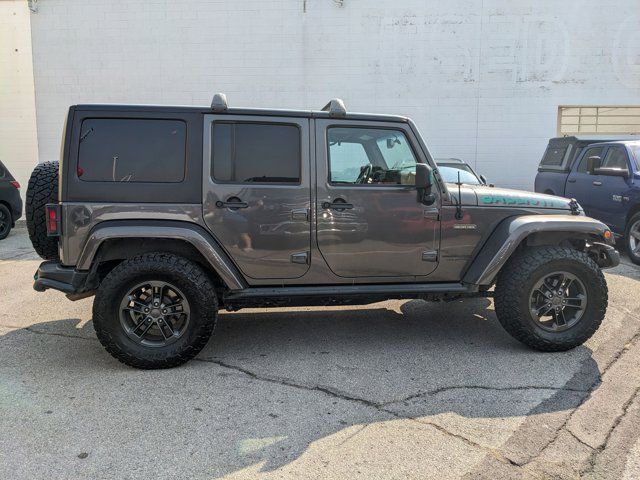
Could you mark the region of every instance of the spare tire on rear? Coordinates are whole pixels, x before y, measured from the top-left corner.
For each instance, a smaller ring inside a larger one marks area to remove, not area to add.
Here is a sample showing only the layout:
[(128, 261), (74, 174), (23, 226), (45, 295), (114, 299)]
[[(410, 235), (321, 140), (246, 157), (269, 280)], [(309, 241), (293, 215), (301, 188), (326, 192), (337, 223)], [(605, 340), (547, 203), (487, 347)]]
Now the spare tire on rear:
[(58, 258), (58, 237), (47, 237), (45, 204), (58, 203), (58, 180), (59, 162), (53, 161), (38, 164), (33, 171), (29, 180), (26, 196), (26, 220), (29, 237), (36, 252), (45, 260), (54, 260)]

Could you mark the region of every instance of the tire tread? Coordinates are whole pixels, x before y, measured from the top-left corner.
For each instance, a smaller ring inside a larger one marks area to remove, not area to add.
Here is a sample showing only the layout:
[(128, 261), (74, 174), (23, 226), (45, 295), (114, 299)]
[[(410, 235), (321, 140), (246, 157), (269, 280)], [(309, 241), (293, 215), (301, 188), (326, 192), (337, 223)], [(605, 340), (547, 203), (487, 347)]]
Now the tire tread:
[[(142, 254), (120, 263), (104, 279), (100, 286), (94, 302), (93, 313), (93, 324), (98, 338), (107, 351), (120, 362), (139, 369), (160, 369), (176, 367), (194, 358), (206, 345), (215, 329), (217, 317), (217, 301), (213, 284), (205, 271), (198, 265), (184, 258), (171, 254), (158, 252)], [(189, 281), (199, 291), (198, 308), (200, 314), (197, 323), (198, 330), (192, 342), (179, 351), (156, 356), (151, 360), (136, 354), (135, 351), (127, 351), (118, 343), (107, 327), (107, 323), (113, 320), (110, 314), (114, 297), (122, 283), (136, 274), (154, 270), (165, 272), (170, 271)]]
[[(550, 246), (526, 248), (509, 260), (498, 276), (494, 299), (496, 314), (500, 323), (509, 334), (521, 342), (537, 350), (550, 352), (568, 350), (582, 344), (596, 332), (605, 316), (608, 300), (608, 289), (603, 273), (597, 265), (586, 253), (570, 248)], [(592, 313), (593, 318), (585, 328), (577, 331), (568, 338), (561, 341), (553, 341), (538, 335), (530, 325), (528, 319), (523, 318), (526, 312), (521, 312), (522, 295), (528, 295), (528, 292), (524, 292), (522, 286), (526, 285), (532, 274), (537, 268), (557, 260), (568, 260), (577, 262), (582, 264), (592, 271), (597, 284), (596, 288), (603, 296), (600, 302), (595, 302)]]
[(47, 237), (45, 204), (58, 202), (58, 181), (59, 161), (39, 163), (33, 171), (28, 182), (25, 211), (28, 234), (34, 249), (44, 260), (58, 260), (58, 242), (56, 237)]

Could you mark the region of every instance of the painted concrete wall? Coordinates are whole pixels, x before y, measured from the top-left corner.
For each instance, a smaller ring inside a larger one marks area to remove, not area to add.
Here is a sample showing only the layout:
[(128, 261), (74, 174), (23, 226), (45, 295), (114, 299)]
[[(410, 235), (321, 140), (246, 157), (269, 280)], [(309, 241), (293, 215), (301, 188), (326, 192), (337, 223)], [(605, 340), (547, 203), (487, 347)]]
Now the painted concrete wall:
[(341, 96), (350, 110), (406, 114), (415, 119), (435, 156), (456, 156), (467, 160), (496, 184), (531, 189), (537, 166), (548, 138), (556, 134), (557, 106), (563, 104), (640, 104), (640, 5), (637, 0), (540, 0), (535, 2), (520, 0), (305, 0), (216, 0), (150, 1), (40, 0), (32, 20), (40, 160), (58, 157), (61, 129), (67, 105), (82, 102), (155, 103), (208, 105), (213, 91), (226, 91), (232, 105), (293, 108), (321, 108), (330, 97)]
[(29, 176), (38, 159), (35, 106), (30, 27), (30, 16), (26, 0), (0, 0), (0, 159), (22, 186), (21, 192), (24, 199)]

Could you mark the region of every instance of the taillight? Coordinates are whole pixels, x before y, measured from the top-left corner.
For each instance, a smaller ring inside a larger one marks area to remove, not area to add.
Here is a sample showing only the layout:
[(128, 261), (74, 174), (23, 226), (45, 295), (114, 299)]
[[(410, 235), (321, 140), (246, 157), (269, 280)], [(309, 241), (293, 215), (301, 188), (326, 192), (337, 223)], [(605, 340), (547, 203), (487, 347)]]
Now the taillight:
[(17, 189), (20, 189), (20, 185), (19, 182), (14, 180), (15, 181), (11, 181), (10, 184)]
[(59, 236), (61, 232), (60, 231), (60, 209), (59, 205), (55, 204), (47, 204), (45, 207), (47, 234), (49, 236)]

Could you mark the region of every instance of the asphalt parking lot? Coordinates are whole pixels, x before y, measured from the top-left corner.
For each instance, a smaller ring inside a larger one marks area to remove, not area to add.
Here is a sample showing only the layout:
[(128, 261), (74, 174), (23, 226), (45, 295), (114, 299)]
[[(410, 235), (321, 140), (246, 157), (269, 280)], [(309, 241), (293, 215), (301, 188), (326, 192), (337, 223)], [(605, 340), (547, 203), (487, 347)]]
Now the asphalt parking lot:
[(139, 371), (122, 365), (107, 354), (96, 339), (91, 322), (91, 298), (71, 303), (60, 292), (35, 293), (31, 279), (40, 261), (30, 247), (25, 228), (18, 228), (0, 244), (0, 290), (3, 294), (0, 323), (0, 478), (267, 478), (547, 478), (640, 479), (640, 269), (627, 261), (606, 273), (611, 297), (605, 324), (586, 345), (565, 353), (543, 354), (526, 349), (501, 330), (489, 299), (433, 304), (420, 301), (392, 301), (362, 307), (261, 310), (223, 313), (215, 335), (197, 359), (175, 370)]

